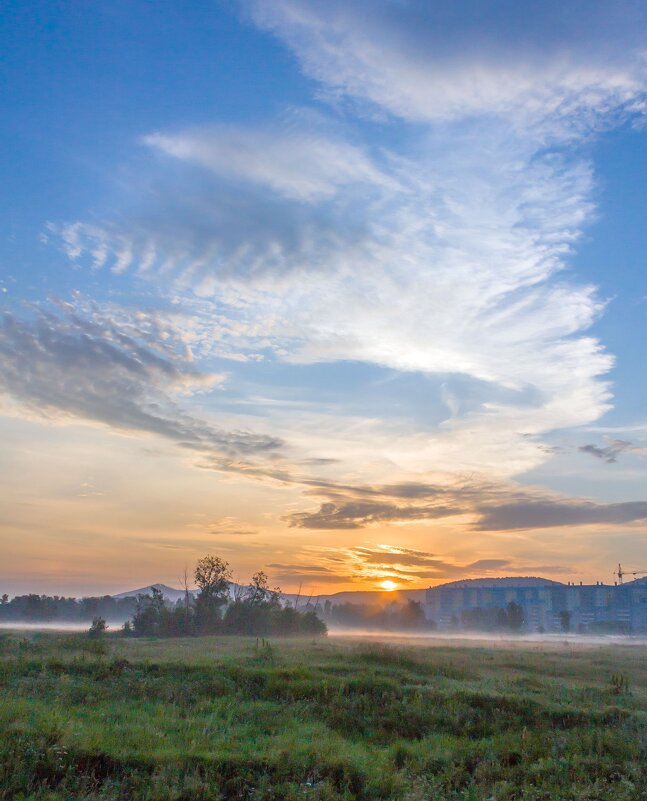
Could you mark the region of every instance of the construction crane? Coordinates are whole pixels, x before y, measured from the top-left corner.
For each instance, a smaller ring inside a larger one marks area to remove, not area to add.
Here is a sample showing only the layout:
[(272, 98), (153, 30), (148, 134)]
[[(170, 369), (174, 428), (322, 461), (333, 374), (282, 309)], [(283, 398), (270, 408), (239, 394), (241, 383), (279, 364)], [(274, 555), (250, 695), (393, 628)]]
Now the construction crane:
[(617, 571), (612, 575), (617, 576), (619, 584), (623, 585), (623, 577), (628, 575), (636, 577), (637, 576), (647, 575), (647, 570), (627, 571), (623, 571), (621, 564), (619, 562)]

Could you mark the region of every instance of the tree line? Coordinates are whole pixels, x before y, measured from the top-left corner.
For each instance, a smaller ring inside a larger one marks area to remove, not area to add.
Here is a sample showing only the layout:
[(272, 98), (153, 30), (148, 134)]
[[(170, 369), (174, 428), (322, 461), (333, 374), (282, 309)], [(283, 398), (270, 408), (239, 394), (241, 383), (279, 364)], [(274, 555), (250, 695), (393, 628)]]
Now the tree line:
[(436, 627), (433, 622), (426, 620), (423, 608), (421, 603), (408, 598), (403, 604), (393, 602), (386, 605), (349, 603), (333, 604), (327, 599), (323, 605), (322, 612), (324, 620), (333, 626), (344, 628), (380, 629), (388, 630), (419, 631)]
[(6, 594), (0, 596), (0, 622), (47, 622), (56, 621), (72, 623), (90, 621), (97, 617), (110, 621), (120, 621), (132, 617), (136, 609), (136, 601), (135, 597), (117, 598), (110, 596), (84, 597), (79, 599), (72, 597), (42, 595), (32, 593), (11, 598)]
[[(167, 602), (159, 588), (153, 587), (150, 594), (138, 594), (132, 620), (124, 624), (123, 631), (125, 635), (171, 637), (221, 633), (259, 636), (324, 635), (328, 628), (313, 608), (298, 609), (298, 605), (282, 605), (280, 588), (270, 589), (267, 575), (261, 571), (255, 573), (249, 585), (242, 588), (232, 584), (232, 574), (229, 564), (218, 556), (208, 555), (197, 561), (193, 576), (198, 591), (194, 594), (189, 591), (185, 580), (185, 597), (174, 605)], [(100, 622), (96, 619), (92, 624), (95, 635), (99, 633)]]

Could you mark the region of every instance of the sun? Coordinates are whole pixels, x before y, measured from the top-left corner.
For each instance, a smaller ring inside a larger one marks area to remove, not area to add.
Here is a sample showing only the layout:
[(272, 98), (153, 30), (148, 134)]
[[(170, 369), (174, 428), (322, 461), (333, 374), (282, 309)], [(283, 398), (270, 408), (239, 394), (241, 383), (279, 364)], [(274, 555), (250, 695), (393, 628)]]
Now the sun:
[(381, 585), (385, 591), (390, 592), (394, 591), (397, 587), (396, 583), (390, 580), (385, 580), (381, 582)]

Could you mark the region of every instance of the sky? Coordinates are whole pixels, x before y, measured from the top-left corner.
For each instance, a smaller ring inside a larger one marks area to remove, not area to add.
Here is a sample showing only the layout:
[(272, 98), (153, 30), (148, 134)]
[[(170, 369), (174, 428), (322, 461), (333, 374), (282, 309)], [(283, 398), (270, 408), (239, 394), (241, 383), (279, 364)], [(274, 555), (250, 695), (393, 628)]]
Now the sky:
[(614, 568), (647, 570), (646, 270), (647, 232), (647, 8), (643, 2), (468, 0), (204, 0), (8, 2), (0, 23), (0, 199), (0, 589), (4, 592), (109, 593), (157, 582), (177, 585), (185, 567), (207, 552), (225, 557), (240, 582), (262, 568), (283, 590), (319, 594), (390, 587), (415, 589), (467, 577), (536, 575), (563, 581), (613, 581)]

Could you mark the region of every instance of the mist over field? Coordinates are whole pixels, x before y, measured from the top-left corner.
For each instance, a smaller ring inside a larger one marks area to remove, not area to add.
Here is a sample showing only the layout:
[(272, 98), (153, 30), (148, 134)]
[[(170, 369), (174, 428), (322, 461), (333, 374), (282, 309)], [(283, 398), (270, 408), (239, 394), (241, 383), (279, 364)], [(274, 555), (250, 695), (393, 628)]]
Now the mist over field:
[(46, 631), (57, 632), (80, 632), (88, 630), (89, 625), (79, 622), (42, 622), (36, 623), (15, 621), (17, 622), (0, 622), (0, 630), (32, 632)]

